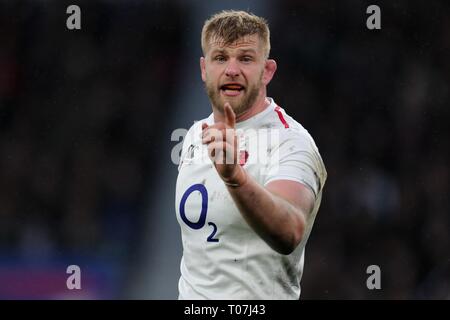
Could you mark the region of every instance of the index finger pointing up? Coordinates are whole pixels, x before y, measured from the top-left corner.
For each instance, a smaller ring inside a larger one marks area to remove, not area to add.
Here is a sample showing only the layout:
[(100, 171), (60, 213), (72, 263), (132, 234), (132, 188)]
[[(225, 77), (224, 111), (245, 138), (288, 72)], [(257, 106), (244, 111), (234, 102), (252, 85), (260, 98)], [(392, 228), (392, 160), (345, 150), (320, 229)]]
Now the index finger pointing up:
[(235, 128), (236, 117), (234, 112), (231, 106), (227, 101), (224, 106), (225, 120), (225, 124), (230, 127), (233, 128)]

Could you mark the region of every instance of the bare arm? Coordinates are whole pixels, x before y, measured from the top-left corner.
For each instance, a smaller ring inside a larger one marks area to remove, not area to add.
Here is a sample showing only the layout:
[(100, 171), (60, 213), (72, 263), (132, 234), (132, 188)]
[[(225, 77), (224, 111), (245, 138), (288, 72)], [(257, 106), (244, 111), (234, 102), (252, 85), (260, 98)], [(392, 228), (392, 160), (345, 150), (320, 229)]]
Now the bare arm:
[(228, 186), (229, 192), (244, 218), (247, 222), (264, 241), (273, 249), (282, 254), (290, 254), (298, 245), (301, 241), (303, 237), (306, 225), (306, 220), (314, 205), (314, 197), (311, 191), (301, 183), (285, 180), (279, 180), (271, 182), (265, 187), (262, 186), (245, 173), (245, 169), (241, 169), (246, 177), (242, 185), (238, 182), (239, 187), (234, 187)]
[[(237, 163), (237, 142), (234, 135), (223, 133), (220, 140), (217, 139), (218, 135), (211, 134), (211, 129), (221, 130), (230, 129), (234, 130), (235, 121), (234, 114), (230, 106), (225, 105), (225, 123), (218, 123), (210, 127), (204, 125), (203, 143), (208, 144), (209, 151), (220, 177), (224, 180), (229, 192), (243, 217), (258, 235), (273, 249), (282, 254), (289, 254), (296, 248), (303, 238), (307, 218), (314, 205), (314, 196), (311, 190), (301, 183), (287, 180), (279, 180), (271, 182), (264, 187), (260, 185), (246, 173), (244, 169)], [(232, 158), (227, 161), (227, 156)]]

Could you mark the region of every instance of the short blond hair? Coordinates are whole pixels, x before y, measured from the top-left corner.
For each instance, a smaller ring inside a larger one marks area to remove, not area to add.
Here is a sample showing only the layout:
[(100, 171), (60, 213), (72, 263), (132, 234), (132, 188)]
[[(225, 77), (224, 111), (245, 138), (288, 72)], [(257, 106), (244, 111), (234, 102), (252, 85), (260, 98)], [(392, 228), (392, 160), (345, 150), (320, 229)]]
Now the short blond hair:
[(202, 50), (205, 56), (207, 50), (206, 50), (210, 40), (216, 38), (223, 40), (225, 45), (231, 44), (240, 38), (245, 36), (258, 34), (262, 42), (265, 58), (269, 58), (270, 48), (270, 32), (267, 21), (263, 18), (244, 11), (225, 10), (211, 16), (208, 20), (206, 20), (202, 30), (201, 41)]

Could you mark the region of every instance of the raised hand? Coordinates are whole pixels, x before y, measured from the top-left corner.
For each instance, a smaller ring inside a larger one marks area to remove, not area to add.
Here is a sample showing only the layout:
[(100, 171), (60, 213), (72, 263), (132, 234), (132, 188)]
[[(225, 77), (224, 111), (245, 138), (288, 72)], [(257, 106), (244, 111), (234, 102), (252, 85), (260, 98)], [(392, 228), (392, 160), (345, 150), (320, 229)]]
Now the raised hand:
[(224, 106), (224, 121), (220, 121), (209, 127), (206, 123), (202, 123), (202, 143), (208, 145), (208, 154), (214, 165), (220, 177), (228, 184), (232, 185), (242, 183), (242, 174), (240, 174), (243, 169), (240, 166), (238, 160), (238, 141), (235, 129), (236, 117), (231, 105), (227, 102)]

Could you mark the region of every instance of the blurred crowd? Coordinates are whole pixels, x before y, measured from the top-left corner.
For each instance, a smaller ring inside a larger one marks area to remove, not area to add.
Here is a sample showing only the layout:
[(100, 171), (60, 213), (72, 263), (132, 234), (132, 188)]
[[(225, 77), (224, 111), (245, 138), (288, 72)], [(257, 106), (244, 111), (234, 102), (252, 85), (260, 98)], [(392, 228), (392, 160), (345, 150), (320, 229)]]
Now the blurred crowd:
[[(269, 88), (269, 95), (309, 130), (315, 139), (326, 164), (328, 175), (321, 208), (307, 248), (302, 298), (420, 298), (450, 298), (449, 138), (450, 94), (450, 7), (446, 2), (400, 1), (382, 4), (382, 30), (366, 29), (366, 4), (345, 1), (330, 5), (329, 1), (276, 1), (269, 19), (272, 35), (272, 56), (278, 61), (278, 71)], [(149, 189), (157, 187), (149, 167), (167, 137), (161, 134), (162, 120), (173, 104), (179, 65), (178, 53), (183, 45), (184, 15), (189, 13), (179, 4), (162, 1), (135, 4), (131, 2), (82, 2), (82, 31), (70, 31), (65, 28), (65, 7), (45, 2), (0, 2), (0, 258), (13, 255), (28, 259), (69, 254), (102, 255), (126, 263), (134, 249), (147, 203)], [(366, 283), (368, 265), (379, 265), (382, 290), (367, 290)]]
[(181, 8), (165, 3), (136, 4), (124, 2), (78, 2), (81, 7), (81, 30), (71, 31), (66, 28), (66, 6), (58, 2), (0, 1), (0, 253), (0, 265), (5, 257), (28, 260), (77, 255), (103, 257), (123, 264), (136, 247), (135, 239), (146, 205), (146, 194), (152, 176), (149, 171), (150, 159), (158, 156), (158, 146), (163, 139), (160, 128), (165, 124), (162, 120), (172, 99), (178, 62), (176, 53), (181, 42), (180, 24)]
[[(312, 133), (326, 164), (328, 176), (321, 207), (306, 252), (306, 259), (302, 298), (374, 298), (399, 299), (450, 298), (450, 208), (449, 193), (450, 89), (450, 7), (445, 1), (411, 1), (381, 2), (381, 30), (367, 30), (365, 8), (370, 4), (346, 1), (330, 6), (329, 1), (300, 2), (289, 1), (280, 3), (278, 15), (272, 23), (273, 56), (278, 60), (278, 72), (268, 91)], [(378, 265), (381, 271), (381, 290), (368, 290), (366, 286), (369, 265)]]

